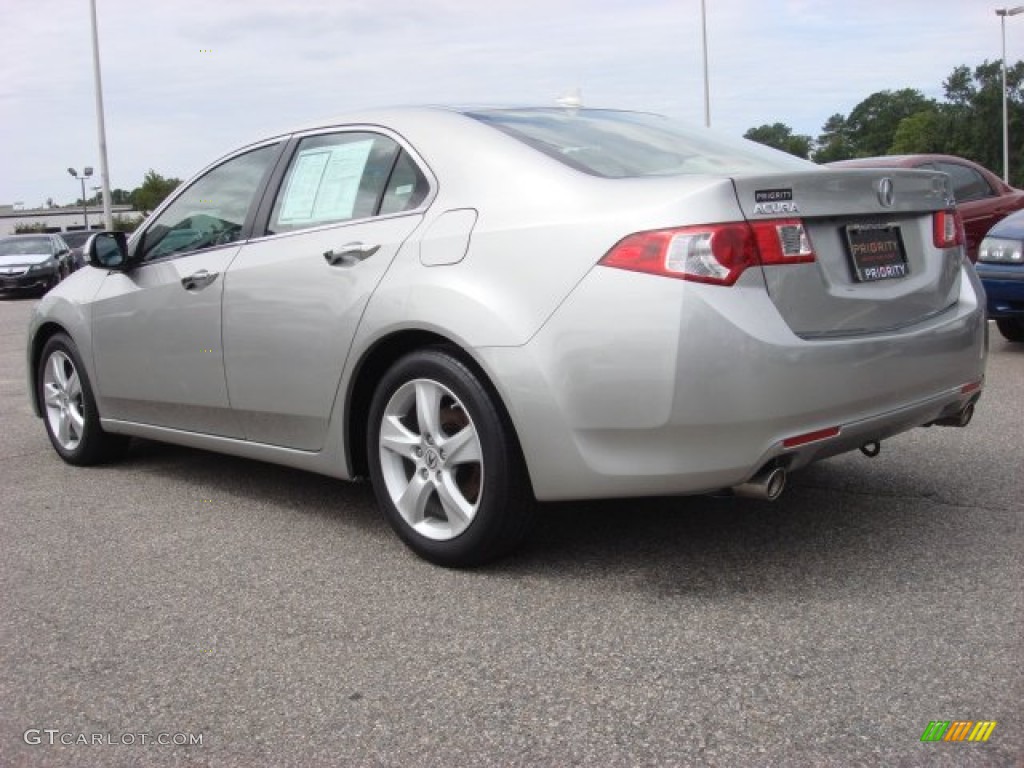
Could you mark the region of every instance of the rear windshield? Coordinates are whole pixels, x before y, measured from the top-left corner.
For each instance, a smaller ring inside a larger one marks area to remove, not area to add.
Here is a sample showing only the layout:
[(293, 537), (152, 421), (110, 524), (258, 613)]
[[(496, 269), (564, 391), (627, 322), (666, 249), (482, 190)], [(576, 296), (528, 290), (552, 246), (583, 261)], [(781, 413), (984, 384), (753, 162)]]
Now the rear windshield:
[(594, 175), (610, 178), (685, 175), (731, 175), (780, 172), (818, 168), (815, 164), (750, 141), (724, 136), (709, 129), (688, 126), (657, 115), (608, 110), (534, 109), (490, 109), (464, 112), (468, 116), (494, 127), (573, 168)]
[(61, 233), (62, 237), (69, 246), (73, 247), (77, 247), (84, 244), (96, 231), (70, 231)]

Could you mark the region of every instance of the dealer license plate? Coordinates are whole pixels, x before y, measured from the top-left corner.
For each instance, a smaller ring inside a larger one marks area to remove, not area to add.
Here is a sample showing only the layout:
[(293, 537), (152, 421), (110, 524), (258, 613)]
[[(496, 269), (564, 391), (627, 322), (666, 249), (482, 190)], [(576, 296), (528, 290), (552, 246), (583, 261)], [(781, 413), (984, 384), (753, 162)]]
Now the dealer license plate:
[(845, 231), (847, 247), (855, 280), (859, 282), (869, 282), (888, 279), (904, 278), (909, 272), (906, 254), (899, 226), (891, 225), (878, 227), (864, 226), (846, 226)]

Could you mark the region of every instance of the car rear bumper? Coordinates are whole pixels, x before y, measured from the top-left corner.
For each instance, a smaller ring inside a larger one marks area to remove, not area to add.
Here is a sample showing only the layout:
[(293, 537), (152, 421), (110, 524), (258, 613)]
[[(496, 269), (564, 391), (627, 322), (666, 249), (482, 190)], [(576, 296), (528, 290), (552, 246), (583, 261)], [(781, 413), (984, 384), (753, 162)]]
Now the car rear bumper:
[[(804, 340), (795, 335), (778, 314), (755, 272), (728, 289), (598, 267), (590, 273), (531, 342), (522, 347), (478, 349), (509, 410), (525, 452), (536, 495), (542, 500), (709, 492), (746, 482), (767, 463), (776, 462), (795, 468), (958, 413), (979, 396), (985, 362), (985, 326), (977, 277), (964, 269), (959, 301), (945, 312), (900, 331), (855, 338)], [(793, 445), (799, 436), (835, 428), (836, 434)]]

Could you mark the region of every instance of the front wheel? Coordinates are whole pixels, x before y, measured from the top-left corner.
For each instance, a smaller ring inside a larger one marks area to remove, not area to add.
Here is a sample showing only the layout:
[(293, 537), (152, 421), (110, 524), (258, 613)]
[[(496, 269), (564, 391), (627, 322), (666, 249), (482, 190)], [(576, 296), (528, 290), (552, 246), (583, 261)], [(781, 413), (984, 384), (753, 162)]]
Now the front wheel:
[(1024, 342), (1024, 319), (1020, 318), (1003, 318), (995, 320), (1000, 333), (1009, 341), (1014, 342)]
[(37, 378), (38, 394), (44, 413), (44, 421), (49, 439), (57, 452), (66, 462), (76, 465), (91, 465), (119, 457), (126, 450), (129, 438), (105, 432), (101, 427), (92, 389), (76, 346), (67, 335), (60, 333), (48, 339), (41, 354)]
[(533, 499), (527, 485), (520, 450), (505, 416), (472, 370), (443, 348), (430, 348), (413, 353), (397, 361), (382, 379), (371, 404), (368, 427), (368, 453), (371, 478), (378, 502), (397, 535), (420, 556), (439, 565), (459, 567), (481, 564), (505, 553), (520, 541), (532, 519)]

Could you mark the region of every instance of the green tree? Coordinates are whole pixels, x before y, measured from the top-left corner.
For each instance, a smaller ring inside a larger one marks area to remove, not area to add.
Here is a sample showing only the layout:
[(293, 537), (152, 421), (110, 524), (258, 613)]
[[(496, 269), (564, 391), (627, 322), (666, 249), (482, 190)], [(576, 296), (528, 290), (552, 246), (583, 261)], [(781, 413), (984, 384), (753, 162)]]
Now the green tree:
[(849, 159), (855, 156), (854, 147), (849, 135), (849, 129), (845, 115), (836, 112), (826, 121), (816, 142), (816, 147), (813, 158), (816, 162), (823, 163)]
[[(1001, 175), (1003, 163), (1002, 142), (1002, 67), (999, 61), (986, 61), (972, 70), (966, 66), (956, 67), (944, 83), (946, 102), (943, 106), (949, 125), (946, 152), (963, 156), (976, 161)], [(1010, 140), (1010, 168), (1011, 183), (1024, 184), (1024, 60), (1007, 67), (1007, 109)]]
[(888, 154), (946, 153), (948, 138), (948, 120), (938, 107), (937, 109), (922, 111), (901, 120), (895, 132)]
[(851, 112), (847, 120), (848, 134), (857, 156), (866, 157), (886, 154), (892, 145), (897, 128), (902, 120), (920, 112), (936, 108), (935, 102), (927, 98), (917, 89), (902, 89), (897, 91), (886, 90), (874, 93), (858, 104)]
[(163, 200), (181, 184), (181, 180), (176, 178), (165, 178), (151, 169), (145, 174), (143, 184), (131, 192), (130, 200), (137, 211), (148, 213), (155, 209)]
[(145, 218), (142, 216), (135, 217), (129, 216), (118, 215), (112, 215), (112, 223), (114, 231), (121, 231), (129, 233), (134, 231), (141, 223)]
[(40, 222), (30, 223), (19, 223), (15, 225), (14, 230), (15, 234), (30, 234), (43, 233), (47, 231), (47, 227), (45, 223)]
[(804, 159), (809, 158), (812, 141), (811, 137), (793, 133), (790, 126), (778, 122), (770, 125), (766, 124), (750, 129), (745, 133), (743, 137), (783, 151)]

